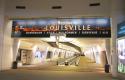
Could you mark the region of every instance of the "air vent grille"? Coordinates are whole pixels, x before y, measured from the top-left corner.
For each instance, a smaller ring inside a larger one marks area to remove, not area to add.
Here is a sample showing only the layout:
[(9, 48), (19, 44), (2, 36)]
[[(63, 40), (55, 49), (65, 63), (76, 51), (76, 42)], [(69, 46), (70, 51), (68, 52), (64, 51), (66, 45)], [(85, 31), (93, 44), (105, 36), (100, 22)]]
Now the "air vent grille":
[(52, 6), (52, 9), (62, 9), (62, 6)]
[(16, 6), (16, 9), (26, 9), (26, 7), (24, 6)]
[(100, 6), (102, 4), (98, 3), (93, 3), (89, 4), (89, 6)]

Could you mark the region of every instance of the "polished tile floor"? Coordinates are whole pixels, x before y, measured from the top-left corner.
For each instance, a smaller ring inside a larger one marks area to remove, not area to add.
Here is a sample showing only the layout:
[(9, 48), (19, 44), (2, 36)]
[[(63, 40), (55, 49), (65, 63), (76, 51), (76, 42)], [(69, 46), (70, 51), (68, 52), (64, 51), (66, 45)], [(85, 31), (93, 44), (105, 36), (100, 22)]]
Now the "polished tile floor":
[(102, 67), (101, 66), (96, 64), (90, 60), (84, 57), (80, 57), (80, 61), (79, 66), (61, 66), (51, 65), (51, 66), (49, 65), (44, 67), (39, 65), (40, 66), (30, 67), (32, 66), (25, 68), (21, 68), (13, 70), (9, 70), (0, 72), (0, 80), (117, 80), (119, 79), (112, 78), (111, 74), (109, 73), (105, 73)]

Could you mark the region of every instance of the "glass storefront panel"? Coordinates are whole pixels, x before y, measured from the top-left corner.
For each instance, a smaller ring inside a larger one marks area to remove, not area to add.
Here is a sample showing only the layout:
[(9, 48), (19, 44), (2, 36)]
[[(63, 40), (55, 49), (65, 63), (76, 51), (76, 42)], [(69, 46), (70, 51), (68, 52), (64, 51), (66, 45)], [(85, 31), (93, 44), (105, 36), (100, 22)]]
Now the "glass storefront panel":
[(125, 73), (125, 39), (121, 39), (119, 40), (118, 41), (118, 72)]

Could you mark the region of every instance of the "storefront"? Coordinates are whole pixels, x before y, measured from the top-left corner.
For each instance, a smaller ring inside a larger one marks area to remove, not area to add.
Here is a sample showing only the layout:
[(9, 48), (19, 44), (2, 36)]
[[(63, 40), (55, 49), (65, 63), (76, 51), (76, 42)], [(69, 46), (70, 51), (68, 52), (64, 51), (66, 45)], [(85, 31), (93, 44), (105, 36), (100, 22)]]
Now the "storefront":
[(123, 22), (119, 24), (118, 23), (117, 32), (117, 39), (118, 37), (117, 42), (117, 46), (118, 60), (118, 72), (121, 73), (125, 74), (125, 21)]

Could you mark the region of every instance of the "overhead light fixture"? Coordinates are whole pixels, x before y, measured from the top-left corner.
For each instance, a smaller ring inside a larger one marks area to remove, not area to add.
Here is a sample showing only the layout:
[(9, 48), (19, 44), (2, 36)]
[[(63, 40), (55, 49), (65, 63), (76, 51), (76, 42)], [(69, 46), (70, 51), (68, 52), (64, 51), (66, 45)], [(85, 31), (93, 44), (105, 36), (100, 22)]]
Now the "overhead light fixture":
[(90, 3), (89, 6), (100, 6), (100, 3)]
[(26, 6), (16, 6), (16, 9), (26, 9)]
[(50, 8), (55, 9), (62, 9), (62, 6), (53, 6)]

